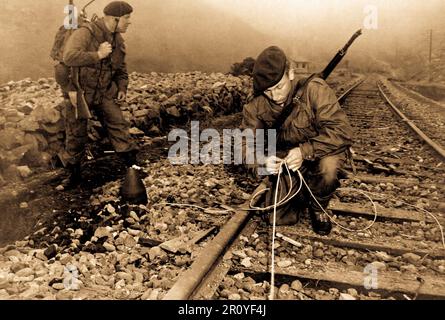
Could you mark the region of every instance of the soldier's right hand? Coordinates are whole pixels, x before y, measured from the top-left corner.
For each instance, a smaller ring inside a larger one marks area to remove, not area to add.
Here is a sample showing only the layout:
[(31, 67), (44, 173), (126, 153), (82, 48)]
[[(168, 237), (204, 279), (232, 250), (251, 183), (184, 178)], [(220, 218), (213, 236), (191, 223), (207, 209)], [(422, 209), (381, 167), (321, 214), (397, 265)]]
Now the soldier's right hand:
[(100, 59), (101, 60), (107, 58), (112, 52), (112, 46), (109, 42), (105, 42), (101, 44), (100, 44), (99, 48), (97, 52)]
[(267, 172), (271, 175), (275, 175), (278, 174), (281, 169), (281, 168), (283, 161), (283, 160), (275, 156), (271, 156), (267, 158), (266, 157), (265, 164)]

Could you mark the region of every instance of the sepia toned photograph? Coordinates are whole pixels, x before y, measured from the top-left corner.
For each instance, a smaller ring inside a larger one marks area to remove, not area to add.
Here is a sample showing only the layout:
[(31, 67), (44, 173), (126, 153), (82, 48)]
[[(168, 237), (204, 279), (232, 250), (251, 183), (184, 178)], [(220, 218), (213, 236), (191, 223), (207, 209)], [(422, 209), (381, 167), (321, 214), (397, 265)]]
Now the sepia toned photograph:
[(159, 309), (175, 301), (166, 311), (179, 317), (265, 319), (279, 311), (274, 303), (285, 300), (293, 310), (303, 301), (445, 300), (445, 2), (441, 0), (70, 0), (0, 0), (0, 230), (0, 301), (158, 301)]

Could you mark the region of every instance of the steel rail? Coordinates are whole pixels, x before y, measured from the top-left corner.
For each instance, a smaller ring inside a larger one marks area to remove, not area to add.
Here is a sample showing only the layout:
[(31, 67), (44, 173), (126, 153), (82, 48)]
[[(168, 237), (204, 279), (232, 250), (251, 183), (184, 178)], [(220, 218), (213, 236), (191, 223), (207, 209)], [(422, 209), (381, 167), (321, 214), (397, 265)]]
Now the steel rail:
[[(189, 270), (182, 274), (178, 280), (165, 296), (162, 300), (189, 300), (193, 296), (200, 285), (206, 278), (212, 276), (211, 272), (215, 267), (218, 262), (220, 257), (224, 254), (229, 246), (238, 236), (253, 215), (253, 211), (246, 211), (250, 206), (251, 201), (249, 200), (241, 206), (240, 210), (236, 212), (234, 216), (229, 220), (218, 234), (208, 245), (198, 258), (194, 261)], [(339, 102), (343, 99), (366, 79), (363, 78), (349, 88), (338, 100)], [(268, 187), (264, 180), (252, 194), (256, 194)]]
[[(228, 221), (219, 233), (207, 246), (205, 250), (194, 262), (189, 270), (184, 273), (166, 295), (163, 300), (188, 300), (195, 290), (206, 276), (208, 272), (212, 269), (219, 258), (234, 239), (236, 239), (243, 226), (246, 224), (253, 214), (253, 211), (243, 210), (249, 208), (250, 200), (243, 205), (241, 210), (237, 211), (233, 217)], [(266, 188), (266, 184), (263, 182), (257, 188), (254, 193), (255, 194)]]
[(338, 98), (338, 102), (340, 103), (356, 88), (363, 83), (366, 79), (366, 77), (363, 77), (363, 78), (359, 80), (348, 89)]
[(378, 88), (381, 94), (385, 100), (391, 107), (395, 112), (416, 134), (425, 142), (432, 148), (444, 159), (445, 159), (445, 149), (444, 149), (430, 138), (421, 130), (408, 118), (396, 107), (394, 103), (390, 101), (389, 97), (385, 94), (380, 84), (378, 82), (377, 84)]

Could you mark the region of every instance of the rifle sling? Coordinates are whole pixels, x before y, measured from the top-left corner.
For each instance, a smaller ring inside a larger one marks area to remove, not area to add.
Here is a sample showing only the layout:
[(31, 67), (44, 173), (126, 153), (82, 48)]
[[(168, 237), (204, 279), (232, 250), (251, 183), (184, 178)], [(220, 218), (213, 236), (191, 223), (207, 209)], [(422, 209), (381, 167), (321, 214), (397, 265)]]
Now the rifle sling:
[[(284, 107), (281, 113), (275, 122), (272, 126), (272, 129), (279, 130), (283, 125), (292, 112), (295, 105), (291, 102)], [(320, 76), (317, 74), (312, 74), (311, 76), (307, 78), (301, 86), (299, 86), (296, 94), (292, 101), (296, 99), (301, 101), (301, 99), (306, 91), (306, 89), (307, 85), (315, 78)]]

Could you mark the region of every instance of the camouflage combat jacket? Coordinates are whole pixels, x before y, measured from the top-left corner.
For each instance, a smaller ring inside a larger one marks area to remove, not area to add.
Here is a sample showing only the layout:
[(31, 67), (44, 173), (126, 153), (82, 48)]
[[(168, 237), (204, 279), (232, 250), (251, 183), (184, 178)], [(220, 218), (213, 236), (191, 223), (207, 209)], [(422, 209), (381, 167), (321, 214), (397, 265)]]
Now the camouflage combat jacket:
[(101, 95), (114, 95), (119, 91), (127, 92), (128, 82), (128, 74), (125, 60), (126, 50), (124, 40), (120, 33), (115, 34), (114, 49), (110, 56), (100, 61), (97, 52), (101, 43), (106, 42), (113, 44), (113, 35), (106, 27), (103, 19), (100, 19), (88, 25), (90, 27), (81, 27), (72, 34), (68, 40), (64, 49), (63, 59), (65, 64), (70, 67), (80, 67), (80, 84), (86, 93), (96, 91)]
[[(287, 104), (292, 103), (294, 106), (291, 113), (277, 133), (278, 139), (278, 150), (288, 150), (300, 146), (304, 160), (315, 161), (329, 155), (338, 154), (347, 150), (352, 144), (352, 129), (345, 113), (341, 108), (333, 91), (324, 80), (315, 77), (305, 88), (301, 99), (296, 98), (296, 93), (300, 84), (296, 81), (292, 82), (293, 87)], [(268, 129), (272, 127), (284, 108), (276, 104), (266, 97), (262, 95), (256, 97), (244, 107), (242, 129)]]

